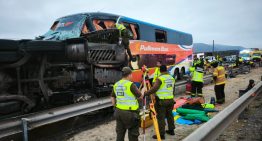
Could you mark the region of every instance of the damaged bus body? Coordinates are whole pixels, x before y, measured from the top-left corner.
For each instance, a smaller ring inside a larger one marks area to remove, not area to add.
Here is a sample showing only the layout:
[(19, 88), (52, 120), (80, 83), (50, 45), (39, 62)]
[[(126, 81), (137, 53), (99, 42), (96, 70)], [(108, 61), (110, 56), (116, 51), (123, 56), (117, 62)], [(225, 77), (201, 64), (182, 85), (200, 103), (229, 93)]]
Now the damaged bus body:
[[(57, 19), (46, 34), (38, 37), (34, 40), (14, 40), (0, 39), (0, 115), (5, 115), (14, 112), (28, 112), (37, 109), (41, 109), (59, 105), (63, 105), (73, 103), (90, 100), (110, 95), (114, 83), (121, 78), (121, 69), (125, 66), (129, 66), (133, 67), (137, 83), (141, 80), (140, 71), (142, 61), (138, 62), (139, 59), (144, 60), (149, 56), (154, 57), (154, 54), (150, 50), (158, 52), (155, 55), (160, 59), (165, 58), (163, 62), (169, 65), (175, 65), (175, 61), (182, 61), (191, 57), (192, 53), (192, 48), (182, 54), (174, 56), (174, 52), (178, 51), (181, 47), (192, 45), (192, 35), (185, 33), (157, 26), (125, 17), (106, 13), (83, 13), (64, 17)], [(115, 28), (115, 23), (122, 23), (126, 26), (130, 36), (130, 47), (121, 43), (120, 32)], [(142, 47), (149, 52), (144, 52), (138, 47)], [(153, 49), (161, 46), (163, 50)], [(154, 41), (154, 47), (149, 43)], [(148, 64), (153, 68), (155, 64)], [(174, 60), (170, 62), (170, 57)], [(171, 48), (177, 47), (176, 50)], [(170, 70), (174, 69), (170, 66)]]

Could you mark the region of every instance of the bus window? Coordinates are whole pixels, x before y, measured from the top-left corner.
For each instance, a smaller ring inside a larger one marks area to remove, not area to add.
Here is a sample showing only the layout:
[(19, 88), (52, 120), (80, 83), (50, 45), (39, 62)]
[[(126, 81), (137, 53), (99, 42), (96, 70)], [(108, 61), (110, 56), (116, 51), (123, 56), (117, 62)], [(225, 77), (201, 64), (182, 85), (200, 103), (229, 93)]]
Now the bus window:
[(96, 30), (98, 31), (99, 30), (103, 30), (103, 28), (101, 26), (101, 21), (97, 19), (94, 19), (93, 22), (93, 24)]
[(134, 40), (139, 40), (139, 32), (138, 25), (136, 24), (123, 22), (125, 23), (123, 23), (124, 25), (127, 29), (130, 35), (133, 39)]
[(176, 55), (175, 54), (173, 55), (166, 55), (166, 59), (165, 57), (166, 61), (166, 64), (169, 65), (175, 65), (176, 61)]
[(138, 55), (133, 55), (133, 58), (135, 58), (135, 61), (130, 61), (131, 68), (135, 70), (138, 69), (142, 68), (141, 67), (141, 65), (139, 65), (140, 60), (140, 56)]
[(107, 30), (108, 29), (115, 28), (115, 22), (111, 20), (104, 20), (104, 24)]
[(90, 32), (88, 25), (85, 23), (84, 22), (82, 29), (81, 34), (84, 35)]
[(59, 22), (60, 21), (58, 21), (54, 22), (55, 23), (51, 26), (51, 30), (54, 31), (56, 30), (54, 29), (56, 29)]
[(155, 67), (158, 60), (159, 61), (160, 61), (164, 64), (166, 64), (165, 56), (167, 55), (163, 54), (144, 54), (139, 56), (141, 57), (140, 58), (138, 63), (139, 67), (143, 67), (141, 66), (145, 65), (150, 68), (153, 67)]
[(166, 31), (160, 30), (155, 30), (155, 34), (156, 42), (160, 42), (165, 43), (167, 42), (167, 36)]
[(111, 20), (106, 20), (94, 19), (93, 22), (95, 29), (98, 30), (108, 29), (115, 28), (115, 21)]

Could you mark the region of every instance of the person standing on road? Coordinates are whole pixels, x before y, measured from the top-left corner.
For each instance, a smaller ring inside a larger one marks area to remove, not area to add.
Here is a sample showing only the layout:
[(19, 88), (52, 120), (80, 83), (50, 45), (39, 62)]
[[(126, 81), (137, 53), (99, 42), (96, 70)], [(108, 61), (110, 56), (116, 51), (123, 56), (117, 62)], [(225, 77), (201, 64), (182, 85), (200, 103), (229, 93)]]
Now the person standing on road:
[(197, 56), (198, 55), (194, 55), (193, 62), (192, 66), (196, 66), (195, 65), (200, 63), (200, 61)]
[(204, 69), (207, 73), (208, 71), (209, 73), (210, 63), (206, 57), (204, 64)]
[(237, 68), (239, 65), (239, 61), (240, 63), (239, 58), (239, 56), (237, 54), (235, 62)]
[(214, 68), (213, 77), (213, 78), (215, 82), (215, 87), (214, 87), (216, 98), (218, 100), (216, 100), (218, 104), (223, 104), (225, 101), (225, 96), (224, 89), (226, 80), (225, 71), (224, 67), (223, 66), (219, 66), (217, 61), (215, 61), (211, 63), (212, 67)]
[[(157, 117), (159, 128), (161, 139), (165, 139), (165, 132), (168, 134), (173, 135), (175, 135), (174, 131), (175, 127), (174, 122), (174, 118), (172, 114), (173, 106), (175, 102), (174, 101), (174, 91), (175, 79), (167, 72), (167, 68), (166, 65), (161, 65), (160, 68), (161, 75), (157, 78), (152, 88), (144, 93), (144, 96), (148, 96), (155, 93), (156, 95), (156, 99), (155, 108), (157, 113)], [(168, 128), (168, 129), (169, 130), (165, 131), (165, 118), (167, 118)], [(157, 136), (155, 135), (151, 137), (157, 140)]]
[(117, 82), (114, 84), (112, 93), (111, 98), (113, 106), (115, 106), (115, 111), (114, 115), (116, 119), (116, 129), (117, 137), (116, 141), (124, 141), (126, 130), (128, 130), (128, 135), (129, 141), (138, 141), (139, 131), (140, 118), (139, 115), (139, 106), (138, 99), (142, 99), (144, 97), (133, 82), (131, 82), (132, 76), (132, 70), (128, 67), (124, 67), (122, 70), (122, 79)]
[(191, 96), (194, 97), (198, 96), (199, 97), (203, 97), (202, 93), (203, 83), (203, 79), (204, 71), (200, 64), (195, 64), (196, 65), (192, 67), (191, 66), (189, 70), (190, 70), (192, 76), (191, 83)]
[(157, 61), (157, 67), (155, 68), (153, 81), (151, 82), (155, 83), (156, 79), (160, 76), (161, 72), (160, 74), (160, 68), (158, 68), (162, 65), (161, 61)]

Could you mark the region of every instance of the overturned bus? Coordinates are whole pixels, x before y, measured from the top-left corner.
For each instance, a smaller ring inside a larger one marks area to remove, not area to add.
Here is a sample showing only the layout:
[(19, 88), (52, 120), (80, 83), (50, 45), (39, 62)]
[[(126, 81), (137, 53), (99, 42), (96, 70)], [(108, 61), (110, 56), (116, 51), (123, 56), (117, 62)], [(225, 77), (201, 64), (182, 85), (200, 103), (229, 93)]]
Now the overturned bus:
[[(112, 89), (112, 85), (121, 78), (121, 69), (125, 66), (131, 66), (134, 70), (134, 81), (138, 86), (142, 78), (141, 66), (147, 63), (153, 73), (157, 61), (161, 61), (169, 66), (170, 73), (177, 76), (181, 73), (185, 74), (192, 57), (192, 35), (187, 33), (182, 32), (117, 15), (102, 13), (81, 13), (60, 18), (56, 20), (47, 33), (32, 40), (14, 40), (0, 39), (0, 116), (14, 112), (28, 112), (33, 110), (90, 100), (110, 95)], [(124, 44), (120, 35), (121, 33), (115, 27), (115, 23), (123, 23), (127, 29), (130, 40), (130, 45)], [(155, 61), (146, 62), (150, 58)]]

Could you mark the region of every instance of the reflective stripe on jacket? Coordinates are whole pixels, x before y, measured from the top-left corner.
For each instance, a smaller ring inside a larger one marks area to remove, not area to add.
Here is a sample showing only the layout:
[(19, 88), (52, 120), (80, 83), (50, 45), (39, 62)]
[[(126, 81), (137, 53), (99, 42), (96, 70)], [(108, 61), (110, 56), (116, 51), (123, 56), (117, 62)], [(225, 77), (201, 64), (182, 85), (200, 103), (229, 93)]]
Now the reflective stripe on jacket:
[(216, 81), (215, 79), (215, 85), (218, 85), (225, 84), (226, 79), (225, 76), (225, 71), (224, 67), (220, 66), (219, 66), (215, 68), (213, 74), (213, 76), (217, 77)]
[(116, 28), (121, 31), (127, 28), (122, 24), (116, 24)]
[(127, 80), (119, 80), (118, 82), (114, 84), (113, 88), (116, 96), (116, 107), (122, 110), (136, 110), (140, 107), (139, 106), (138, 102), (135, 96), (131, 91), (130, 89), (132, 84), (132, 82)]
[(161, 85), (157, 91), (156, 94), (157, 95), (159, 99), (173, 99), (174, 97), (173, 93), (175, 82), (175, 80), (171, 75), (167, 74), (163, 74), (165, 75), (161, 75), (157, 78), (161, 81)]
[(157, 78), (161, 75), (159, 67), (155, 68), (153, 81), (151, 82), (155, 82)]
[(203, 82), (203, 74), (204, 76), (203, 72), (203, 68), (197, 67), (197, 69), (196, 69), (193, 67), (191, 67), (190, 70), (192, 73), (192, 81), (199, 82)]

